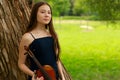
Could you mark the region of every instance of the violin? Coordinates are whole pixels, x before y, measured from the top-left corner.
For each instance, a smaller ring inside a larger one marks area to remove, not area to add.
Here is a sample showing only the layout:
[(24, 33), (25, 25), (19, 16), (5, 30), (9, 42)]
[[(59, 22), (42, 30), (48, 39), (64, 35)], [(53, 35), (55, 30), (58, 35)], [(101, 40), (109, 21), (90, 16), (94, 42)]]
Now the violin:
[[(47, 73), (47, 75), (49, 75), (51, 79), (52, 80), (56, 80), (55, 72), (53, 68), (49, 65), (44, 65), (43, 68)], [(35, 73), (38, 78), (40, 78), (42, 76), (46, 75), (45, 73), (44, 75), (42, 74), (40, 69), (39, 69), (35, 71), (37, 72)]]

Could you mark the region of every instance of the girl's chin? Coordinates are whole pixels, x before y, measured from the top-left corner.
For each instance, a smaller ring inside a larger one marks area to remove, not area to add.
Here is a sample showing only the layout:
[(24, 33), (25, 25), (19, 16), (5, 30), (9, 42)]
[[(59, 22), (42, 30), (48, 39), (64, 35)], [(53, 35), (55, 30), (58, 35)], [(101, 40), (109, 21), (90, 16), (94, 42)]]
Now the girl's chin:
[(46, 25), (50, 23), (48, 22), (40, 22), (40, 24)]
[(45, 25), (49, 24), (49, 22), (44, 22)]

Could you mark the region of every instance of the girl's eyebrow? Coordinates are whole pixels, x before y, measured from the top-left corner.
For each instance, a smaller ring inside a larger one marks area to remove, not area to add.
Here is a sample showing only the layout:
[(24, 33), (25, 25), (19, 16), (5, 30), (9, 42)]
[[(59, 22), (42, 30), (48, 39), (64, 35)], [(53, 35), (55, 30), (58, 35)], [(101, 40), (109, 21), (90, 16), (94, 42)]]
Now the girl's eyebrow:
[(43, 12), (42, 11), (46, 12), (46, 11), (51, 13), (51, 10), (45, 10), (43, 9), (39, 11)]
[(51, 11), (49, 8), (49, 10), (41, 9), (41, 11)]

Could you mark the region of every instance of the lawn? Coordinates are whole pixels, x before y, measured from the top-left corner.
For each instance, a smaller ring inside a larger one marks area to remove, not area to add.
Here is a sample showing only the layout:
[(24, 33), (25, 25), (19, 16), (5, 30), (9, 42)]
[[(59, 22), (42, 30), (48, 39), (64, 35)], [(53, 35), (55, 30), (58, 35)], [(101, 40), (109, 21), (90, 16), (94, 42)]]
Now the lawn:
[[(119, 25), (111, 24), (107, 25), (106, 22), (95, 21), (91, 21), (73, 20), (62, 20), (56, 19), (58, 20), (54, 20), (55, 28), (58, 34), (59, 39), (61, 47), (61, 58), (64, 64), (74, 80), (120, 80), (120, 31), (119, 29), (115, 29), (116, 26), (119, 27)], [(85, 25), (93, 27), (91, 28), (93, 29), (80, 28), (82, 27), (79, 27)]]

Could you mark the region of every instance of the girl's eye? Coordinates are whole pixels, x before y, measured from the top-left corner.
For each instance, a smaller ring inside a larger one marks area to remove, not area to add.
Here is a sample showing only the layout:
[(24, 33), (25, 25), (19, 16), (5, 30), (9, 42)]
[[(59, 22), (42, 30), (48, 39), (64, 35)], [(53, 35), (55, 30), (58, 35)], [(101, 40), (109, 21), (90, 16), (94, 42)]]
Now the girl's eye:
[(48, 14), (51, 14), (51, 12), (48, 12)]
[(42, 12), (40, 13), (44, 13), (46, 12)]
[(41, 13), (45, 13), (50, 14), (52, 13), (50, 11), (46, 12), (48, 11), (41, 11)]

